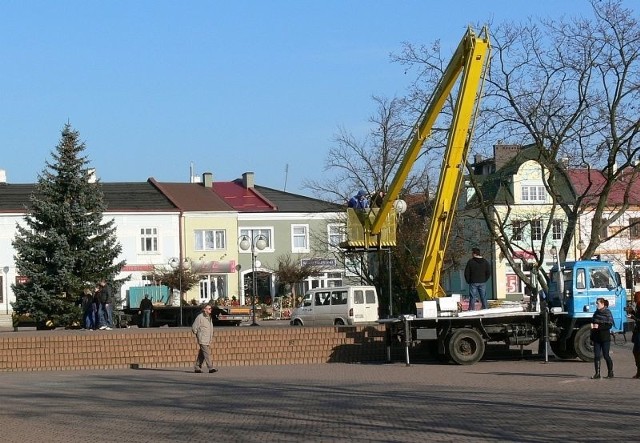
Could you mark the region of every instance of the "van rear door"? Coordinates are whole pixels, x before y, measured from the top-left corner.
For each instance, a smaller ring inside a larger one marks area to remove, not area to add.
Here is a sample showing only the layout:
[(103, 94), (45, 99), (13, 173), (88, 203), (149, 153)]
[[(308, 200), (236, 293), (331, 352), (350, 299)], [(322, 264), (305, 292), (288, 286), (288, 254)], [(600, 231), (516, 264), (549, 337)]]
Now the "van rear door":
[(374, 289), (370, 288), (353, 288), (353, 301), (352, 305), (353, 313), (352, 321), (355, 323), (370, 322), (374, 322), (378, 320), (378, 303), (376, 294)]

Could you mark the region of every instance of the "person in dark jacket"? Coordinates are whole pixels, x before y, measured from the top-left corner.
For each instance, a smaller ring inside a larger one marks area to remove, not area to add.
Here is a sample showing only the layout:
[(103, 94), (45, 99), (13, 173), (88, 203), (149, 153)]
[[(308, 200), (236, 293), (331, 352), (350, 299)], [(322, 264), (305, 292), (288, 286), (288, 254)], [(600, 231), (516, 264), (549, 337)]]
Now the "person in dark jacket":
[(149, 328), (151, 321), (151, 315), (153, 308), (153, 304), (148, 295), (146, 293), (140, 303), (140, 311), (142, 315), (142, 319), (141, 326), (143, 328)]
[(634, 298), (635, 306), (630, 316), (634, 319), (635, 323), (632, 335), (633, 350), (632, 350), (635, 361), (636, 369), (636, 374), (632, 377), (635, 379), (640, 379), (640, 292), (635, 292)]
[(482, 257), (479, 248), (472, 248), (472, 257), (467, 263), (464, 273), (465, 279), (469, 287), (469, 311), (474, 310), (476, 300), (480, 299), (483, 309), (487, 309), (486, 283), (491, 275), (491, 267), (488, 261)]
[(609, 354), (610, 346), (610, 330), (613, 325), (613, 318), (612, 314), (608, 308), (608, 301), (603, 298), (596, 298), (596, 310), (593, 315), (591, 326), (591, 338), (594, 348), (594, 361), (595, 373), (592, 379), (600, 379), (600, 361), (603, 356), (606, 363), (608, 372), (606, 378), (610, 379), (614, 378), (613, 367), (613, 362)]
[(349, 199), (348, 204), (348, 208), (353, 208), (359, 210), (363, 210), (369, 208), (369, 200), (366, 191), (360, 190), (358, 193)]
[(113, 291), (111, 286), (103, 279), (98, 286), (97, 295), (100, 303), (98, 311), (99, 321), (99, 330), (112, 330), (113, 325), (112, 321), (113, 315)]

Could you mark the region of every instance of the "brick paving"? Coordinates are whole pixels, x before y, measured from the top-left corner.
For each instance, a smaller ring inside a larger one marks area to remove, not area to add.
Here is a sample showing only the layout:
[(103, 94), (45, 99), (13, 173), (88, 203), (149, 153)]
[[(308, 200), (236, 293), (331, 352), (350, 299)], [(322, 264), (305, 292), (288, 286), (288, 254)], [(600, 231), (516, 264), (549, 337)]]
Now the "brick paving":
[(333, 364), (273, 366), (225, 367), (216, 374), (195, 374), (183, 368), (1, 373), (0, 440), (6, 442), (197, 442), (214, 441), (323, 442), (356, 441), (389, 442), (444, 441), (458, 442), (495, 441), (540, 442), (637, 441), (635, 429), (640, 381), (630, 378), (635, 373), (630, 342), (612, 345), (617, 378), (610, 380), (590, 380), (593, 365), (576, 361), (543, 361), (537, 358), (483, 361), (473, 366), (458, 366), (435, 363), (415, 363), (408, 367), (400, 362), (388, 364)]

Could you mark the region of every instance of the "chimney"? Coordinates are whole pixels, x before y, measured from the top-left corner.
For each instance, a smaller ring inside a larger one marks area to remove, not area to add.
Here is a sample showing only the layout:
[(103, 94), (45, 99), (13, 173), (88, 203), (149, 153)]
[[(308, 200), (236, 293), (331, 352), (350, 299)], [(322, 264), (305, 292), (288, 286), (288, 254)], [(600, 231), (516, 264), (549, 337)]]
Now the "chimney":
[(0, 184), (5, 184), (7, 183), (7, 179), (6, 170), (4, 169), (0, 169)]
[(96, 170), (95, 168), (91, 168), (87, 170), (88, 174), (88, 183), (96, 183), (97, 179)]
[(494, 153), (495, 169), (498, 170), (504, 166), (519, 153), (522, 149), (522, 145), (512, 144), (495, 144), (494, 147)]
[(202, 181), (203, 183), (205, 188), (212, 188), (213, 180), (213, 174), (209, 172), (205, 172), (204, 174), (203, 172)]
[(243, 187), (246, 189), (253, 189), (254, 187), (254, 172), (244, 172), (242, 176)]

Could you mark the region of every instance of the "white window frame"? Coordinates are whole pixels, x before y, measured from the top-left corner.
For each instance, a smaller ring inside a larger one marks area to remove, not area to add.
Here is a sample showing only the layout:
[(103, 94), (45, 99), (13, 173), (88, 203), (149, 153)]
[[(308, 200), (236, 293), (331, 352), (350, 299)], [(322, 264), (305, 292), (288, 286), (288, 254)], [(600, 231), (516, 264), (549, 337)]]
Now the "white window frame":
[(531, 234), (531, 240), (534, 241), (541, 241), (542, 239), (542, 235), (543, 229), (542, 224), (542, 220), (538, 219), (536, 220), (531, 220), (530, 224)]
[(345, 226), (344, 223), (328, 223), (327, 226), (327, 242), (329, 251), (335, 251), (340, 249), (339, 244), (346, 240)]
[(155, 227), (141, 227), (140, 230), (140, 252), (150, 254), (158, 253), (159, 249), (159, 240), (158, 229)]
[(522, 220), (514, 220), (512, 223), (512, 241), (522, 241), (523, 239), (524, 224)]
[[(245, 236), (249, 237), (251, 242), (256, 239), (250, 239), (252, 230), (255, 238), (261, 235), (265, 238), (267, 245), (264, 249), (258, 252), (274, 252), (274, 227), (251, 227), (249, 228), (239, 228), (238, 235), (239, 239)], [(246, 251), (239, 247), (238, 249), (240, 253), (251, 253), (251, 247)]]
[[(224, 229), (195, 229), (194, 232), (194, 251), (215, 251), (226, 250), (227, 241), (226, 230)], [(212, 233), (212, 238), (213, 242), (211, 247), (208, 246), (207, 241), (207, 233)], [(222, 239), (218, 238), (220, 233), (222, 235)]]
[(552, 240), (562, 240), (563, 234), (564, 233), (563, 226), (563, 220), (556, 219), (552, 219)]
[[(309, 236), (309, 224), (291, 224), (291, 249), (292, 253), (310, 253)], [(304, 244), (300, 246), (296, 246), (296, 240), (301, 241)], [(303, 230), (303, 232), (295, 232), (298, 230)]]
[(547, 203), (547, 193), (544, 185), (522, 185), (521, 190), (521, 198), (522, 202), (533, 203)]

